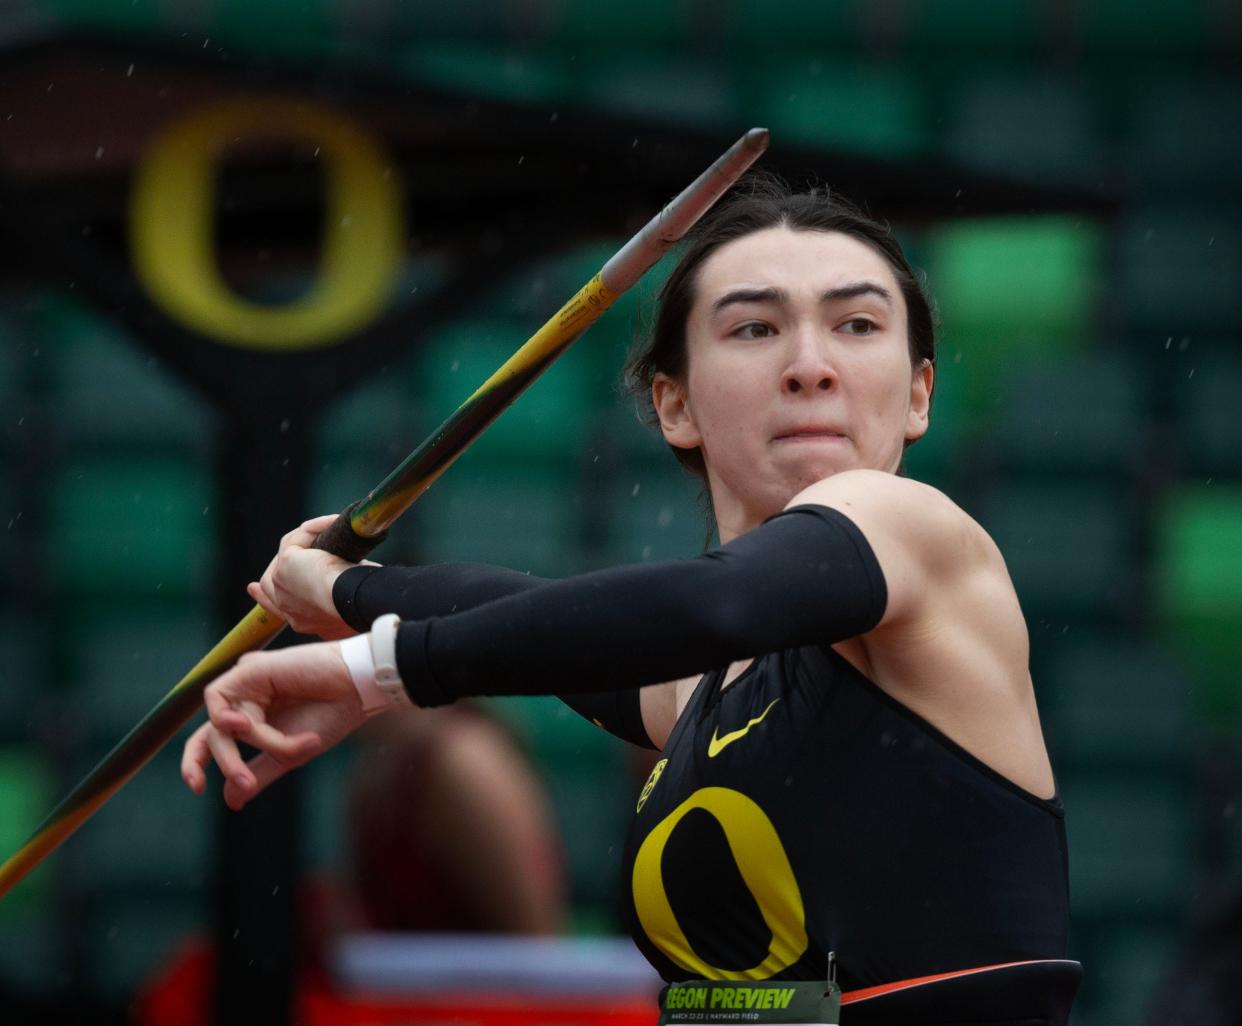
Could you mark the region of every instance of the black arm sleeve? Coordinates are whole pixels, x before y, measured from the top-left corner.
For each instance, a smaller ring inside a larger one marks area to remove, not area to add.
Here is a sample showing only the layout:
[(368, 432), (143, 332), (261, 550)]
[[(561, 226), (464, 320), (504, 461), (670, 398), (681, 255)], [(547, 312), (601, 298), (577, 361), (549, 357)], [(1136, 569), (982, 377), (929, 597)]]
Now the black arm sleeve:
[(532, 576), (512, 569), (486, 565), (453, 563), (413, 567), (393, 566), (357, 566), (340, 573), (333, 586), (332, 598), (338, 613), (348, 625), (359, 631), (367, 631), (376, 618), (387, 613), (396, 613), (403, 619), (417, 620), (449, 615), (550, 583), (549, 579)]
[(580, 693), (638, 687), (707, 671), (734, 661), (794, 646), (833, 643), (868, 631), (881, 621), (888, 596), (880, 566), (861, 531), (842, 512), (809, 504), (788, 510), (734, 541), (693, 559), (617, 568), (547, 583), (455, 615), (402, 622), (397, 637), (398, 667), (415, 704), (434, 707), (470, 695)]
[[(333, 586), (333, 601), (343, 620), (357, 631), (366, 631), (377, 617), (393, 611), (404, 619), (421, 620), (469, 610), (489, 602), (550, 584), (549, 580), (501, 567), (473, 564), (436, 564), (417, 567), (385, 566), (356, 566), (341, 573)], [(618, 738), (642, 747), (654, 748), (643, 725), (639, 690), (629, 688), (616, 691), (557, 696), (576, 713)]]

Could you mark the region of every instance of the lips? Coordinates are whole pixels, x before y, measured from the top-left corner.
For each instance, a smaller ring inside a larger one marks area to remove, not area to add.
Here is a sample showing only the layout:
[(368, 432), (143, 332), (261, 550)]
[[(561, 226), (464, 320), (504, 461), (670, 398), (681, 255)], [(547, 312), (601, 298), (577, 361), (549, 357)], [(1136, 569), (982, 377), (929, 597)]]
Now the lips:
[(819, 439), (828, 438), (843, 438), (845, 434), (832, 426), (821, 424), (801, 424), (783, 430), (775, 436), (775, 440)]

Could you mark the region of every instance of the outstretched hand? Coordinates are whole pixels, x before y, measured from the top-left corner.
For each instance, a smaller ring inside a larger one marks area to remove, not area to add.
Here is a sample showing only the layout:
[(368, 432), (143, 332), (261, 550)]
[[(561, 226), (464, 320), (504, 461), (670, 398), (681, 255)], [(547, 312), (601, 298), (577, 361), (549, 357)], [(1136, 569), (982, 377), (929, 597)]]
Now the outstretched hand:
[(259, 581), (248, 584), (247, 592), (254, 601), (289, 624), (296, 632), (315, 635), (327, 640), (344, 638), (356, 633), (337, 613), (332, 595), (333, 584), (343, 571), (355, 565), (324, 550), (311, 548), (316, 538), (336, 520), (337, 515), (331, 514), (308, 520), (282, 538), (278, 551)]
[[(209, 719), (190, 736), (183, 749), (181, 774), (188, 787), (199, 795), (206, 789), (206, 765), (214, 759), (225, 779), (223, 796), (230, 809), (239, 810), (272, 782), (345, 738), (366, 720), (361, 701), (337, 646), (334, 642), (301, 645), (272, 652), (250, 653), (205, 689), (204, 699)], [(260, 753), (246, 763), (238, 749), (238, 741), (257, 748)]]

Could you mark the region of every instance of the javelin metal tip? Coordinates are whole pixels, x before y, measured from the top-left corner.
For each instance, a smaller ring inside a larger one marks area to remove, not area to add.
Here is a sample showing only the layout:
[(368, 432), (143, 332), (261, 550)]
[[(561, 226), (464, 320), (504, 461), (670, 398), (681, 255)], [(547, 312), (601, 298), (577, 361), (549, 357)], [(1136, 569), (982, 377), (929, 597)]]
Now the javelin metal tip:
[(756, 127), (748, 130), (743, 138), (747, 148), (761, 151), (767, 148), (770, 138), (770, 133), (768, 129), (764, 127)]

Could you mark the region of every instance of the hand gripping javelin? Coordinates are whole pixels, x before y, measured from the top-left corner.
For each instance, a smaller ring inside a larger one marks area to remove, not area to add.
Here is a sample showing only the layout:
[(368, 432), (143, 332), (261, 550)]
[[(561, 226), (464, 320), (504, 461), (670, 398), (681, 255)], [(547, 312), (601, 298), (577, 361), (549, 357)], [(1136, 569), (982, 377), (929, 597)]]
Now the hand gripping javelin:
[[(768, 130), (752, 128), (607, 261), (599, 271), (366, 497), (350, 505), (314, 545), (356, 563), (380, 543), (389, 528), (466, 448), (470, 443), (622, 294), (634, 285), (698, 220), (768, 147)], [(265, 647), (286, 627), (282, 620), (257, 605), (213, 647), (51, 812), (25, 844), (0, 867), (0, 897), (6, 894), (109, 799), (160, 750), (201, 707), (203, 688), (234, 665), (244, 653)]]

